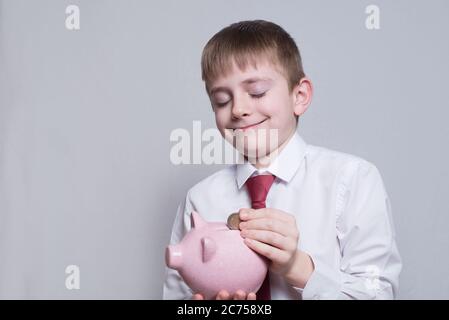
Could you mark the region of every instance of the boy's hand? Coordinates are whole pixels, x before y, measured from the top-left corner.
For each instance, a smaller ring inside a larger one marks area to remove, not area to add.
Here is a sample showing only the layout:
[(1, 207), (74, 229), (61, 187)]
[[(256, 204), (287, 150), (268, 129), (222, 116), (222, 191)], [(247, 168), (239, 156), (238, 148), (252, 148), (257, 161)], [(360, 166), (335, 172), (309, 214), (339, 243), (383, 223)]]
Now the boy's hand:
[(314, 269), (312, 259), (305, 253), (298, 250), (299, 232), (296, 223), (295, 217), (280, 210), (269, 208), (264, 208), (260, 209), (240, 209), (239, 214), (242, 221), (240, 224), (241, 234), (245, 239), (245, 243), (253, 250), (271, 260), (270, 267), (271, 271), (284, 277), (291, 284), (298, 287), (304, 287), (311, 275)]
[[(250, 293), (247, 295), (244, 291), (240, 290), (237, 290), (235, 294), (232, 297), (226, 290), (222, 290), (216, 295), (216, 300), (256, 300), (256, 294), (254, 293)], [(199, 294), (198, 293), (193, 295), (192, 299), (195, 300), (204, 300), (204, 296), (201, 294)]]

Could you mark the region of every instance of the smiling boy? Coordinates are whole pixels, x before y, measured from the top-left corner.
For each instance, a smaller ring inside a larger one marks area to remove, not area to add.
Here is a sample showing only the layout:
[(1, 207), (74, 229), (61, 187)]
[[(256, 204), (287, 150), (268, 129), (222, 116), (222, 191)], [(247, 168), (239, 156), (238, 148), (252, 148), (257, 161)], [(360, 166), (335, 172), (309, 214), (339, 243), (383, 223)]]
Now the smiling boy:
[[(190, 214), (194, 210), (200, 212), (206, 220), (225, 221), (230, 213), (238, 211), (241, 219), (240, 230), (245, 242), (250, 248), (269, 259), (269, 272), (260, 292), (219, 292), (216, 299), (366, 299), (371, 298), (390, 299), (396, 297), (401, 263), (396, 244), (388, 197), (378, 170), (374, 165), (359, 157), (306, 144), (297, 131), (299, 119), (311, 103), (313, 92), (312, 81), (305, 76), (299, 51), (293, 39), (279, 26), (270, 22), (257, 20), (239, 22), (226, 27), (211, 38), (204, 48), (202, 58), (202, 76), (214, 111), (217, 127), (223, 137), (245, 156), (245, 163), (229, 166), (193, 186), (180, 206), (173, 226), (171, 243), (178, 243), (189, 229)], [(169, 299), (204, 298), (200, 292), (192, 292), (175, 270), (167, 269), (163, 298)], [(253, 185), (269, 180), (263, 200), (257, 204), (254, 199)], [(276, 135), (268, 137), (258, 133), (275, 131)]]

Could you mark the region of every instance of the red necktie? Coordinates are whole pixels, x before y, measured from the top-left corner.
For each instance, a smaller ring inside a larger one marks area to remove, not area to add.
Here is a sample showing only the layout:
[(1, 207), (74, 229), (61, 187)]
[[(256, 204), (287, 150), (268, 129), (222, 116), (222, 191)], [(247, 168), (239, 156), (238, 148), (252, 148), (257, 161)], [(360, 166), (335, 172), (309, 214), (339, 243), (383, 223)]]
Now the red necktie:
[[(246, 181), (246, 185), (251, 199), (253, 209), (258, 209), (266, 207), (265, 201), (269, 190), (273, 182), (274, 182), (275, 176), (271, 175), (258, 175), (250, 178)], [(267, 272), (265, 279), (262, 285), (258, 291), (256, 295), (258, 300), (271, 300), (271, 295), (269, 281), (269, 272)]]

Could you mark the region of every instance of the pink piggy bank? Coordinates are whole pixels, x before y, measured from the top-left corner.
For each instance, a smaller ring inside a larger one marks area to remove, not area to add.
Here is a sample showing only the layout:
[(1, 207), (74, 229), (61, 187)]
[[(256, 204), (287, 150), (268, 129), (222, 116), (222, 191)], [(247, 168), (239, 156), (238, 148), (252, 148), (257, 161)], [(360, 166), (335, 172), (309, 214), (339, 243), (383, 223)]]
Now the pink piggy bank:
[(197, 212), (193, 211), (191, 215), (191, 229), (179, 244), (167, 246), (165, 259), (167, 266), (178, 271), (188, 286), (196, 293), (201, 293), (207, 299), (213, 299), (222, 288), (232, 294), (240, 289), (247, 293), (256, 292), (262, 284), (267, 272), (267, 260), (248, 247), (244, 242), (239, 230), (230, 230), (225, 223), (213, 222), (209, 223), (203, 220)]

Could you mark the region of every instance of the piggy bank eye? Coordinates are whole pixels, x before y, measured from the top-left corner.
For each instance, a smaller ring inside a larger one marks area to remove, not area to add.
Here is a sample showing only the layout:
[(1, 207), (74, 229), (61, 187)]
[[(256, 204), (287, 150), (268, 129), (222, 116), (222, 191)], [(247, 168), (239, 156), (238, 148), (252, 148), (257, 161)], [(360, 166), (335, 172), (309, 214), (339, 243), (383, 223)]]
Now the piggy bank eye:
[(202, 249), (202, 259), (203, 263), (205, 263), (211, 260), (216, 251), (216, 244), (214, 240), (208, 237), (204, 237), (201, 239)]

